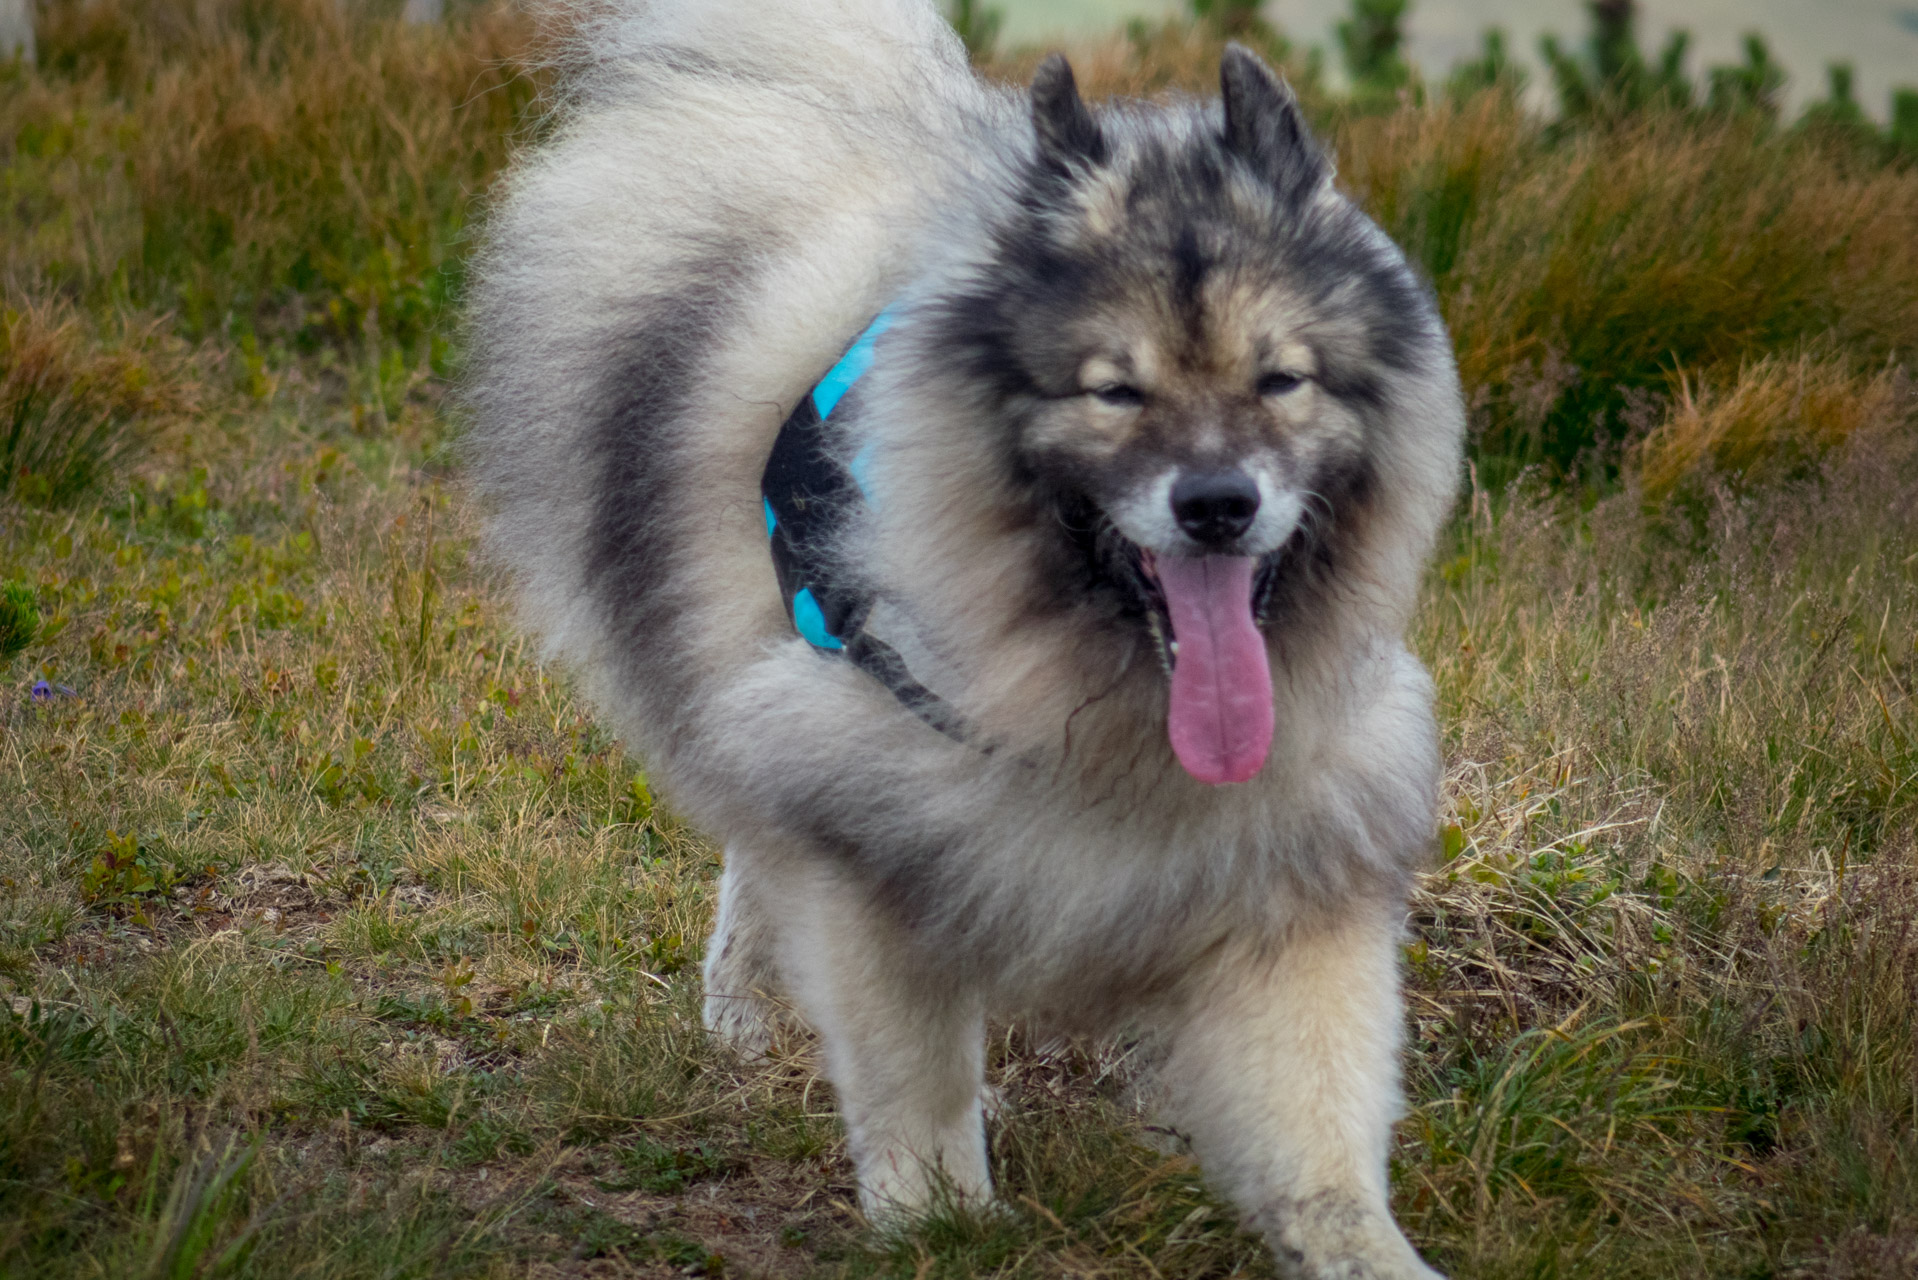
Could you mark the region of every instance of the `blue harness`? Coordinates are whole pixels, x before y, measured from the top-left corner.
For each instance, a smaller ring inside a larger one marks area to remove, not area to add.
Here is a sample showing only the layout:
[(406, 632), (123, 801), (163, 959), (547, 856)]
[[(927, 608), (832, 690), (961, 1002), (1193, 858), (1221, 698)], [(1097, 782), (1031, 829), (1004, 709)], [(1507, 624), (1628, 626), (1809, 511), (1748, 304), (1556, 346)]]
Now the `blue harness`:
[(771, 551), (783, 599), (794, 628), (815, 650), (847, 659), (880, 682), (919, 719), (955, 740), (965, 741), (964, 725), (949, 705), (914, 679), (898, 651), (865, 629), (875, 600), (867, 590), (843, 580), (832, 562), (832, 538), (854, 504), (874, 504), (869, 474), (871, 444), (843, 465), (830, 447), (825, 423), (874, 362), (874, 343), (894, 322), (888, 310), (875, 319), (820, 382), (801, 401), (780, 429), (762, 478), (762, 502)]

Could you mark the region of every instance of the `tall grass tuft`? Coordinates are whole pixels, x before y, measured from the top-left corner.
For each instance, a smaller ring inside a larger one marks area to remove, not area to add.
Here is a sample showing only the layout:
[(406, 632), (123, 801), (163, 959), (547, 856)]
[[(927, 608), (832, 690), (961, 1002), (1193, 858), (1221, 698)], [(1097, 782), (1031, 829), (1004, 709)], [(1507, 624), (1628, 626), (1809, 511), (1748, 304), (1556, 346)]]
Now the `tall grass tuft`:
[(1474, 447), (1492, 480), (1535, 462), (1566, 472), (1643, 431), (1644, 393), (1663, 393), (1681, 373), (1729, 384), (1740, 368), (1814, 344), (1840, 354), (1854, 375), (1870, 375), (1918, 348), (1918, 170), (1856, 166), (1847, 150), (1826, 148), (1801, 135), (1776, 135), (1747, 119), (1650, 116), (1556, 141), (1503, 94), (1487, 92), (1462, 105), (1445, 102), (1350, 122), (1337, 133), (1346, 181), (1431, 273), (1453, 334), (1474, 415)]
[(1412, 83), (1413, 71), (1403, 56), (1403, 24), (1409, 0), (1353, 0), (1351, 16), (1337, 25), (1336, 33), (1356, 98), (1366, 104), (1389, 105), (1395, 103), (1398, 92)]
[(42, 504), (63, 504), (76, 499), (135, 456), (162, 427), (196, 408), (200, 389), (177, 341), (169, 341), (155, 322), (121, 321), (118, 333), (108, 340), (95, 339), (72, 306), (58, 301), (23, 299), (21, 307), (0, 311), (0, 493)]
[(0, 670), (4, 668), (12, 659), (32, 645), (39, 634), (42, 620), (34, 593), (25, 583), (9, 581), (0, 584)]
[(1901, 370), (1883, 369), (1871, 374), (1855, 372), (1854, 362), (1829, 354), (1764, 357), (1744, 366), (1719, 386), (1680, 370), (1673, 374), (1670, 413), (1632, 447), (1631, 468), (1649, 499), (1663, 499), (1683, 487), (1730, 474), (1748, 485), (1788, 479), (1812, 466), (1820, 456), (1868, 428), (1887, 431), (1910, 428), (1918, 406), (1909, 377)]

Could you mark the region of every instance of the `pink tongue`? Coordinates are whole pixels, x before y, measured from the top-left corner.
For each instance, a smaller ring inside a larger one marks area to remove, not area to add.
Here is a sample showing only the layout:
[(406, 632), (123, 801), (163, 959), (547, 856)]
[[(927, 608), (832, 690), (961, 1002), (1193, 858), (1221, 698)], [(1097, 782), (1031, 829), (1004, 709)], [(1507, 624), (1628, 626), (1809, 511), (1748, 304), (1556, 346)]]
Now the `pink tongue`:
[(1171, 682), (1169, 737), (1182, 766), (1197, 780), (1212, 785), (1242, 782), (1256, 775), (1268, 756), (1274, 729), (1272, 689), (1266, 646), (1252, 616), (1253, 558), (1218, 556), (1187, 558), (1159, 556), (1155, 567), (1170, 613), (1177, 650)]

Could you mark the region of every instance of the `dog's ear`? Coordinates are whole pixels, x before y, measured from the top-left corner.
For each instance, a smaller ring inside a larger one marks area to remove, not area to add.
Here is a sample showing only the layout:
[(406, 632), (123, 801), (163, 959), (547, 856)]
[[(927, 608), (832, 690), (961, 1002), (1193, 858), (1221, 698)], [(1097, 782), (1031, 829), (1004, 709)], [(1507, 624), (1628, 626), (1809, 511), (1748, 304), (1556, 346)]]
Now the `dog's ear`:
[(1311, 135), (1296, 98), (1289, 86), (1254, 53), (1238, 43), (1228, 44), (1220, 63), (1224, 117), (1224, 141), (1227, 148), (1275, 183), (1288, 201), (1301, 201), (1332, 175), (1330, 161)]
[(1032, 113), (1041, 159), (1056, 168), (1069, 171), (1074, 165), (1102, 165), (1110, 155), (1104, 134), (1079, 94), (1071, 67), (1065, 56), (1055, 53), (1044, 60), (1037, 70), (1031, 87)]

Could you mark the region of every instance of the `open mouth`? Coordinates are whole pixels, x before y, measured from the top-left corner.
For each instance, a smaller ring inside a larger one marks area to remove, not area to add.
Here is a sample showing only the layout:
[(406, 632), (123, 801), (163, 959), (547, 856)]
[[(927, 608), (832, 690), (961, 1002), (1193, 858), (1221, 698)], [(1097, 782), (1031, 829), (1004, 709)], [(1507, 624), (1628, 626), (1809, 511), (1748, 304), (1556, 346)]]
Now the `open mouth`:
[(1180, 764), (1196, 779), (1213, 786), (1246, 781), (1258, 773), (1268, 757), (1275, 727), (1269, 657), (1259, 623), (1279, 558), (1225, 555), (1169, 556), (1134, 547), (1139, 590), (1147, 605), (1147, 616), (1169, 674), (1168, 733)]

